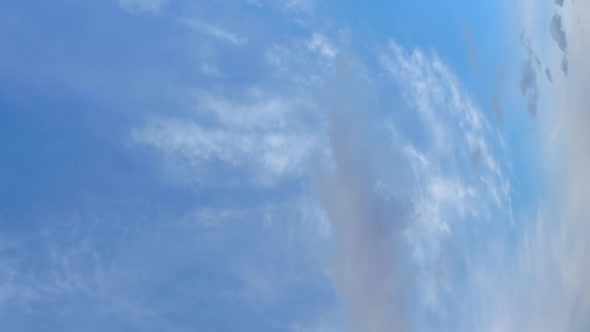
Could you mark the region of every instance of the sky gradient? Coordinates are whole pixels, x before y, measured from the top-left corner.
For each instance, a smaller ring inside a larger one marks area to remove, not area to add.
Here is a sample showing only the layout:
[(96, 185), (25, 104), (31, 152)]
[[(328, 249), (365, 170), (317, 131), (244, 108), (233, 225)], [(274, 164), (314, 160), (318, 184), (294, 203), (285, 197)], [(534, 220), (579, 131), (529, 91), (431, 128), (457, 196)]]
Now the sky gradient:
[(590, 80), (586, 30), (590, 8), (581, 1), (456, 1), (216, 0), (210, 1), (168, 0), (26, 0), (6, 2), (0, 10), (0, 38), (4, 41), (0, 56), (0, 331), (290, 331), (295, 332), (526, 331), (586, 331), (590, 325), (589, 247), (590, 143), (587, 87)]

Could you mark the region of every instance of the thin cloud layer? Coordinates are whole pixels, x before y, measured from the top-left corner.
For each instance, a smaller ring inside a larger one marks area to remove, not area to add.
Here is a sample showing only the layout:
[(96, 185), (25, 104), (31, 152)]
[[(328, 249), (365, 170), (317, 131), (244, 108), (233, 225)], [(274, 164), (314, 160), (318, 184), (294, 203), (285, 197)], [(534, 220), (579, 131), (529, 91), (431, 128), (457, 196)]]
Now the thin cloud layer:
[[(571, 68), (568, 78), (563, 80), (555, 79), (550, 87), (542, 91), (540, 97), (547, 106), (545, 114), (538, 117), (544, 156), (547, 161), (547, 168), (544, 175), (550, 179), (547, 183), (551, 190), (536, 214), (526, 220), (523, 235), (518, 238), (517, 252), (503, 270), (489, 273), (496, 282), (485, 281), (482, 292), (488, 292), (486, 321), (481, 331), (538, 331), (542, 332), (563, 331), (581, 332), (587, 330), (590, 323), (590, 271), (587, 262), (590, 258), (590, 214), (587, 204), (590, 192), (589, 158), (590, 142), (588, 127), (590, 120), (587, 110), (588, 102), (587, 83), (590, 78), (590, 62), (587, 57), (589, 37), (580, 31), (572, 31), (568, 36), (571, 40), (568, 51), (569, 64)], [(563, 17), (580, 14), (584, 23), (589, 19), (590, 7), (587, 3), (571, 3)], [(559, 58), (564, 48), (559, 51), (549, 51), (543, 56)], [(553, 33), (551, 39), (555, 40)]]
[[(590, 185), (590, 178), (587, 170), (590, 165), (588, 153), (590, 146), (590, 136), (587, 128), (590, 121), (587, 110), (588, 102), (587, 83), (590, 78), (590, 63), (588, 55), (589, 36), (581, 31), (572, 30), (571, 36), (572, 42), (568, 51), (569, 65), (571, 69), (568, 76), (557, 89), (548, 91), (547, 99), (555, 104), (554, 116), (559, 115), (561, 127), (556, 137), (558, 150), (547, 149), (551, 157), (555, 158), (552, 170), (559, 179), (556, 189), (559, 199), (559, 207), (556, 218), (551, 221), (548, 217), (544, 224), (547, 233), (538, 236), (540, 254), (553, 250), (554, 260), (546, 262), (547, 266), (557, 277), (558, 283), (544, 292), (554, 297), (558, 303), (558, 308), (552, 318), (548, 317), (544, 320), (556, 326), (556, 330), (582, 331), (587, 329), (590, 323), (590, 270), (585, 262), (590, 258), (588, 249), (589, 239), (590, 215), (587, 204)], [(590, 17), (590, 6), (584, 2), (577, 2), (568, 7), (567, 15), (581, 15), (581, 22), (587, 22)], [(553, 126), (549, 122), (548, 129), (553, 131)]]
[[(335, 233), (335, 262), (330, 274), (349, 314), (352, 331), (411, 331), (417, 317), (434, 321), (439, 327), (458, 328), (457, 322), (446, 319), (462, 310), (462, 301), (468, 302), (469, 291), (451, 286), (458, 277), (455, 270), (462, 260), (446, 250), (456, 235), (495, 214), (497, 223), (508, 223), (511, 218), (510, 184), (498, 159), (500, 137), (495, 135), (482, 112), (472, 101), (455, 76), (438, 57), (419, 50), (408, 51), (392, 40), (381, 56), (381, 64), (388, 74), (388, 89), (393, 89), (405, 99), (383, 124), (371, 121), (381, 112), (380, 105), (372, 102), (364, 87), (373, 85), (357, 77), (367, 77), (360, 64), (336, 69), (347, 74), (335, 77), (337, 95), (332, 98), (329, 120), (330, 161), (317, 173), (316, 184), (321, 201)], [(415, 127), (405, 127), (401, 113), (411, 117)], [(411, 134), (415, 131), (430, 133), (422, 140), (418, 140)], [(477, 158), (477, 168), (472, 165), (475, 154)], [(447, 163), (450, 157), (455, 163)], [(392, 142), (376, 144), (372, 142)]]
[(562, 72), (567, 76), (569, 71), (569, 62), (567, 58), (567, 57), (564, 56), (561, 62), (561, 63), (560, 67)]
[(520, 88), (521, 94), (528, 96), (528, 101), (527, 110), (530, 115), (534, 117), (537, 113), (538, 105), (538, 97), (537, 74), (531, 59), (527, 59), (522, 65), (521, 72)]
[(553, 17), (550, 24), (550, 31), (552, 39), (557, 43), (560, 49), (565, 53), (567, 49), (567, 40), (566, 35), (563, 29), (562, 16), (556, 13)]
[(521, 40), (524, 44), (526, 49), (527, 55), (521, 66), (520, 78), (519, 85), (521, 94), (527, 97), (528, 101), (527, 106), (527, 111), (532, 117), (536, 116), (538, 108), (539, 91), (537, 79), (537, 72), (540, 65), (540, 61), (532, 48), (531, 41), (525, 36), (523, 34)]

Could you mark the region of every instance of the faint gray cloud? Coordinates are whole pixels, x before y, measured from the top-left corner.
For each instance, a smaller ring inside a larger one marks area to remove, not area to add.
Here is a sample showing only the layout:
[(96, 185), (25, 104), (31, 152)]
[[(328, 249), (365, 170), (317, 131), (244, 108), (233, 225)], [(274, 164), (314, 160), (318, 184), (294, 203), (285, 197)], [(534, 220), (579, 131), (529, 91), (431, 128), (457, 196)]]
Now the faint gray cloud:
[(326, 37), (319, 33), (314, 33), (310, 40), (308, 41), (307, 46), (309, 50), (318, 54), (324, 57), (332, 59), (338, 54), (338, 50), (333, 45)]
[(537, 80), (537, 71), (540, 71), (541, 62), (533, 50), (530, 39), (523, 33), (521, 36), (521, 40), (526, 48), (527, 54), (527, 58), (523, 61), (521, 69), (521, 78), (519, 83), (520, 91), (523, 96), (527, 96), (528, 100), (527, 109), (530, 115), (534, 117), (537, 113), (538, 105), (539, 92)]
[(530, 115), (534, 117), (537, 112), (538, 94), (538, 90), (536, 72), (531, 59), (527, 59), (522, 65), (521, 72), (520, 88), (521, 94), (528, 96), (528, 104), (527, 109)]
[(567, 46), (567, 40), (566, 35), (563, 29), (563, 25), (562, 18), (559, 14), (555, 13), (550, 24), (550, 29), (551, 35), (553, 40), (556, 41), (559, 47), (562, 51), (566, 52)]
[(563, 6), (564, 4), (564, 0), (554, 0), (554, 3), (559, 6)]
[(551, 83), (553, 82), (552, 76), (551, 72), (549, 68), (546, 68), (545, 71), (545, 75), (548, 81)]
[(567, 57), (564, 56), (561, 63), (561, 69), (563, 73), (567, 76), (568, 74), (569, 67), (569, 63)]
[[(409, 116), (415, 116), (419, 127), (408, 129), (433, 134), (424, 138), (425, 145), (402, 137), (407, 129), (391, 124), (390, 131), (396, 137), (393, 147), (386, 145), (395, 166), (381, 173), (379, 146), (375, 145), (375, 125), (369, 121), (373, 118), (371, 93), (362, 90), (371, 85), (359, 79), (365, 72), (361, 70), (348, 73), (349, 67), (337, 66), (337, 73), (346, 72), (334, 78), (336, 95), (331, 100), (332, 111), (329, 115), (331, 160), (318, 173), (316, 183), (322, 205), (333, 226), (336, 242), (335, 255), (336, 263), (331, 275), (350, 317), (351, 331), (409, 331), (414, 307), (408, 305), (408, 301), (427, 310), (430, 319), (443, 321), (449, 313), (448, 303), (455, 300), (455, 290), (447, 283), (452, 277), (445, 263), (444, 244), (452, 239), (455, 223), (464, 218), (480, 218), (480, 208), (487, 211), (494, 206), (507, 207), (509, 193), (486, 133), (491, 127), (483, 114), (471, 101), (454, 75), (437, 56), (426, 54), (420, 50), (406, 50), (394, 41), (390, 41), (388, 51), (381, 56), (382, 65), (407, 103)], [(461, 168), (441, 172), (441, 167), (451, 154), (462, 162)], [(475, 183), (455, 175), (469, 169), (477, 165)], [(405, 292), (416, 285), (417, 295), (410, 300)], [(393, 177), (403, 178), (401, 187), (395, 179), (391, 190), (388, 181)]]

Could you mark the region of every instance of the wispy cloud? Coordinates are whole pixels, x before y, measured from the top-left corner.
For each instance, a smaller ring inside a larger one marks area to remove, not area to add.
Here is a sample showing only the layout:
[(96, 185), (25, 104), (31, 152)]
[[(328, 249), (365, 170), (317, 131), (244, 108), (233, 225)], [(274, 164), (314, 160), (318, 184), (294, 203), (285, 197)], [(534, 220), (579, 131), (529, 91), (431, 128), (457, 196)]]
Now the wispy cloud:
[(297, 85), (302, 85), (316, 88), (320, 88), (326, 83), (326, 79), (332, 71), (340, 53), (338, 48), (335, 42), (324, 34), (317, 32), (312, 32), (308, 38), (300, 38), (294, 39), (286, 43), (276, 43), (270, 46), (265, 52), (265, 58), (269, 66), (273, 68), (273, 74), (277, 76), (282, 80), (286, 80)]
[(523, 34), (521, 38), (526, 50), (527, 55), (521, 66), (520, 80), (519, 85), (521, 94), (528, 97), (528, 101), (527, 110), (532, 117), (536, 116), (538, 110), (539, 88), (538, 89), (537, 74), (540, 65), (540, 61), (534, 50), (530, 39)]
[(290, 11), (299, 12), (304, 12), (308, 13), (312, 12), (315, 8), (315, 2), (312, 0), (281, 0), (277, 2), (285, 9)]
[[(589, 39), (583, 32), (572, 30), (568, 32), (569, 44), (567, 44), (568, 59), (563, 62), (571, 66), (569, 78), (562, 80), (555, 78), (552, 85), (541, 91), (540, 96), (547, 106), (545, 114), (538, 117), (543, 147), (543, 156), (547, 161), (547, 168), (543, 174), (548, 179), (549, 194), (543, 199), (534, 215), (523, 218), (523, 235), (519, 237), (514, 252), (507, 253), (504, 271), (490, 271), (490, 279), (480, 283), (488, 305), (483, 315), (487, 317), (481, 331), (584, 331), (589, 326), (590, 302), (590, 270), (585, 262), (589, 259), (589, 225), (590, 215), (587, 204), (590, 191), (590, 177), (587, 170), (590, 164), (587, 152), (590, 148), (590, 139), (587, 128), (590, 120), (587, 110), (589, 100), (586, 88), (590, 73), (587, 44)], [(566, 47), (561, 21), (552, 21), (552, 33), (543, 35), (541, 43), (555, 41), (561, 43), (560, 50), (549, 50), (544, 56), (562, 57)], [(580, 14), (583, 21), (587, 20), (590, 7), (586, 3), (572, 2), (564, 14), (565, 18)]]
[(219, 40), (225, 42), (238, 46), (247, 43), (248, 39), (244, 37), (227, 30), (220, 26), (204, 22), (200, 20), (189, 18), (184, 17), (178, 19), (179, 22), (205, 35)]
[(528, 59), (523, 62), (521, 69), (521, 73), (520, 88), (521, 94), (528, 95), (528, 106), (527, 110), (532, 117), (536, 116), (538, 108), (538, 96), (537, 77), (537, 73), (534, 67), (533, 63), (531, 59)]
[(136, 143), (152, 147), (171, 158), (183, 160), (194, 169), (194, 176), (198, 179), (198, 170), (204, 165), (219, 162), (251, 172), (259, 183), (272, 184), (284, 177), (299, 174), (302, 170), (304, 161), (311, 151), (314, 139), (309, 133), (296, 131), (285, 126), (289, 118), (286, 114), (293, 106), (280, 99), (265, 99), (261, 96), (252, 104), (241, 105), (230, 101), (200, 94), (200, 101), (201, 112), (212, 112), (221, 125), (216, 127), (207, 127), (194, 120), (173, 118), (165, 118), (155, 119), (147, 123), (145, 127), (134, 130), (132, 136)]
[[(336, 240), (336, 262), (332, 276), (349, 313), (353, 331), (411, 331), (409, 311), (416, 310), (411, 315), (425, 315), (442, 323), (451, 309), (444, 304), (461, 296), (462, 290), (452, 287), (453, 273), (451, 266), (443, 262), (446, 258), (445, 246), (468, 221), (486, 220), (493, 214), (498, 222), (510, 223), (511, 219), (510, 183), (496, 158), (500, 138), (495, 135), (483, 114), (473, 102), (454, 75), (438, 57), (418, 50), (408, 51), (392, 40), (379, 59), (394, 87), (405, 99), (405, 103), (397, 107), (417, 121), (412, 128), (402, 126), (400, 117), (392, 116), (385, 128), (369, 121), (380, 106), (370, 103), (364, 87), (371, 84), (358, 79), (361, 66), (340, 63), (336, 82), (338, 94), (332, 97), (333, 110), (330, 116), (330, 147), (332, 164), (328, 164), (317, 181), (321, 200), (334, 229)], [(381, 148), (387, 149), (391, 165), (385, 168), (380, 152)], [(378, 128), (392, 145), (369, 144), (369, 140), (377, 142), (382, 141)], [(411, 133), (415, 131), (431, 133), (418, 140)], [(477, 153), (478, 166), (474, 168), (470, 157)], [(406, 291), (415, 295), (409, 301)], [(457, 163), (446, 163), (450, 158)]]
[[(390, 42), (391, 53), (385, 55), (382, 61), (411, 107), (421, 117), (424, 132), (432, 132), (427, 145), (409, 142), (403, 144), (415, 178), (415, 191), (412, 197), (417, 215), (413, 225), (407, 231), (415, 258), (421, 268), (420, 278), (425, 284), (420, 290), (428, 307), (438, 313), (445, 312), (445, 308), (438, 302), (453, 292), (444, 286), (450, 277), (449, 271), (434, 270), (439, 259), (444, 256), (442, 249), (443, 244), (460, 225), (459, 220), (480, 220), (489, 218), (490, 211), (495, 211), (496, 218), (506, 223), (512, 221), (510, 185), (503, 167), (497, 159), (501, 149), (501, 137), (495, 135), (482, 112), (472, 101), (452, 72), (435, 55), (429, 56), (418, 50), (408, 52), (395, 42)], [(453, 167), (441, 169), (440, 165), (449, 158), (464, 161)], [(465, 176), (474, 164), (479, 175), (475, 179)]]
[(325, 57), (332, 59), (338, 54), (337, 50), (327, 38), (322, 35), (318, 33), (314, 33), (308, 43), (308, 47), (311, 51), (316, 52)]

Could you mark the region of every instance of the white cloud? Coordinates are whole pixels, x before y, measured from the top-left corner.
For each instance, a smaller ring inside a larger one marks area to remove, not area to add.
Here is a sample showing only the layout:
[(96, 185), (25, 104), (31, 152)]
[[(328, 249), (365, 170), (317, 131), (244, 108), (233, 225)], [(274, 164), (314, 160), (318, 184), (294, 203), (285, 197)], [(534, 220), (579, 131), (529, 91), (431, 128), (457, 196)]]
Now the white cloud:
[(220, 162), (245, 170), (252, 174), (258, 183), (270, 185), (284, 177), (300, 175), (303, 170), (305, 163), (313, 148), (314, 136), (304, 131), (298, 131), (295, 120), (287, 128), (285, 124), (293, 119), (288, 116), (293, 106), (278, 98), (266, 98), (255, 93), (254, 102), (250, 104), (237, 103), (200, 93), (199, 101), (202, 114), (213, 113), (220, 126), (208, 128), (195, 121), (181, 119), (167, 118), (152, 120), (145, 127), (134, 130), (132, 135), (135, 142), (150, 146), (170, 157), (185, 161), (195, 169), (195, 179), (199, 177), (198, 171), (200, 166)]
[(321, 55), (328, 58), (332, 59), (338, 54), (337, 50), (327, 38), (322, 35), (318, 33), (314, 33), (308, 43), (308, 47), (310, 51), (316, 52)]
[[(40, 303), (50, 303), (66, 297), (86, 296), (93, 297), (97, 296), (96, 281), (93, 274), (97, 261), (96, 252), (82, 240), (73, 241), (72, 246), (62, 247), (61, 243), (54, 238), (54, 234), (46, 234), (35, 238), (35, 241), (43, 248), (42, 252), (35, 252), (25, 243), (14, 241), (9, 242), (9, 247), (4, 246), (4, 241), (0, 240), (2, 244), (0, 250), (7, 249), (16, 253), (8, 260), (0, 259), (0, 308), (33, 308)], [(30, 267), (26, 265), (28, 255), (36, 255), (34, 263)]]
[[(336, 68), (335, 73), (347, 73), (333, 79), (334, 85), (328, 88), (339, 92), (331, 100), (330, 130), (331, 156), (335, 167), (328, 167), (319, 180), (321, 201), (332, 224), (336, 242), (335, 266), (331, 275), (349, 313), (352, 329), (360, 331), (410, 330), (408, 311), (442, 320), (450, 314), (449, 302), (459, 301), (463, 288), (454, 284), (453, 255), (448, 249), (457, 234), (468, 228), (477, 229), (491, 223), (510, 225), (512, 215), (510, 184), (507, 178), (505, 160), (500, 163), (497, 159), (504, 146), (501, 138), (449, 68), (435, 55), (426, 54), (420, 50), (408, 51), (392, 40), (380, 57), (381, 63), (396, 90), (404, 97), (405, 102), (391, 110), (386, 125), (372, 123), (374, 105), (364, 93), (366, 86), (371, 86), (370, 77), (359, 75), (364, 70), (352, 65)], [(381, 140), (374, 128), (384, 128), (393, 144), (388, 150), (386, 160), (392, 162), (386, 167), (382, 165)], [(408, 305), (401, 289), (417, 292)], [(412, 118), (409, 126), (403, 119)], [(361, 81), (360, 76), (369, 81)]]
[(450, 289), (450, 271), (440, 267), (447, 254), (444, 250), (444, 245), (453, 236), (454, 230), (468, 227), (463, 223), (511, 222), (512, 208), (510, 186), (504, 166), (497, 161), (497, 154), (503, 150), (502, 137), (492, 129), (484, 115), (449, 68), (435, 55), (428, 55), (419, 50), (407, 51), (394, 41), (389, 43), (389, 51), (382, 54), (381, 63), (390, 76), (412, 110), (416, 112), (421, 124), (418, 128), (404, 129), (427, 133), (426, 142), (411, 142), (409, 133), (400, 135), (398, 128), (394, 134), (414, 175), (414, 188), (407, 193), (412, 200), (416, 215), (414, 222), (406, 229), (405, 234), (411, 246), (414, 258), (419, 267), (418, 277), (422, 284), (419, 290), (426, 307), (442, 317), (448, 309), (443, 303), (445, 298), (456, 296), (457, 289)]
[(335, 61), (338, 54), (338, 49), (330, 39), (322, 34), (315, 32), (308, 38), (294, 39), (287, 43), (273, 44), (265, 51), (265, 57), (269, 66), (273, 68), (273, 72), (282, 80), (286, 80), (299, 86), (303, 85), (307, 88), (313, 87), (313, 89), (322, 88), (330, 74), (332, 73)]
[[(392, 52), (382, 56), (382, 62), (384, 67), (390, 74), (408, 102), (420, 116), (425, 127), (425, 132), (433, 133), (429, 141), (434, 144), (426, 147), (426, 151), (418, 153), (418, 148), (411, 145), (405, 147), (406, 151), (410, 157), (417, 157), (424, 164), (426, 160), (425, 154), (436, 160), (430, 163), (436, 165), (444, 159), (450, 156), (457, 160), (461, 160), (466, 156), (475, 157), (482, 161), (481, 165), (476, 164), (483, 176), (496, 188), (502, 188), (506, 186), (507, 181), (492, 150), (492, 145), (497, 145), (498, 149), (502, 149), (501, 136), (492, 130), (490, 125), (483, 114), (460, 85), (459, 81), (443, 63), (435, 56), (429, 57), (418, 50), (407, 52), (394, 42), (390, 42), (390, 48)], [(497, 189), (503, 193), (503, 205), (508, 204), (509, 193), (504, 190)], [(454, 176), (463, 177), (462, 173)]]
[(247, 43), (247, 38), (239, 35), (224, 28), (218, 25), (207, 23), (196, 19), (190, 18), (179, 18), (178, 21), (183, 24), (198, 32), (210, 37), (214, 38), (223, 42), (229, 43), (237, 46), (242, 45)]
[(282, 129), (286, 128), (287, 122), (294, 112), (293, 106), (284, 99), (272, 96), (266, 97), (262, 91), (257, 88), (249, 89), (248, 96), (249, 100), (237, 102), (221, 98), (216, 97), (206, 93), (196, 93), (197, 102), (201, 112), (212, 112), (223, 125), (234, 128), (249, 129)]

